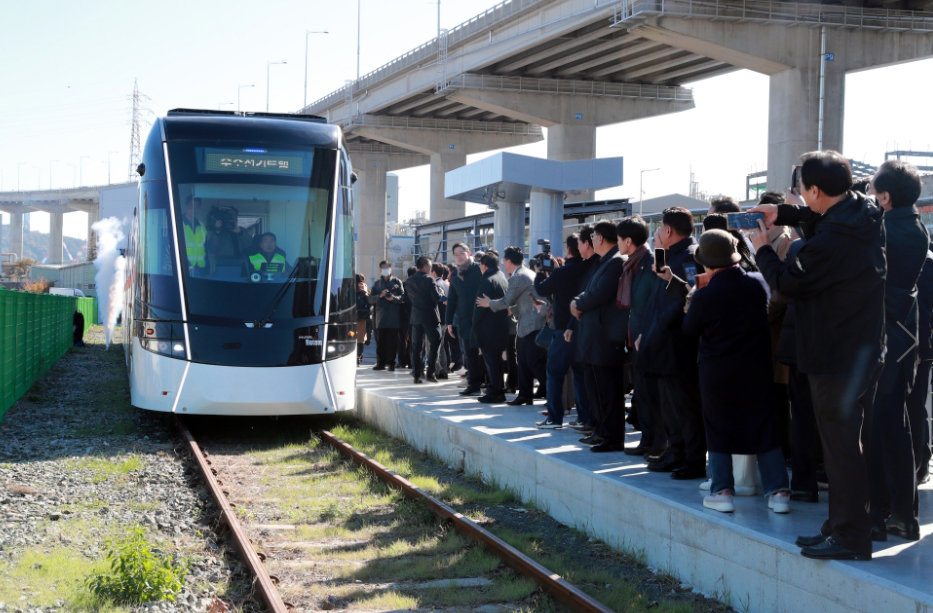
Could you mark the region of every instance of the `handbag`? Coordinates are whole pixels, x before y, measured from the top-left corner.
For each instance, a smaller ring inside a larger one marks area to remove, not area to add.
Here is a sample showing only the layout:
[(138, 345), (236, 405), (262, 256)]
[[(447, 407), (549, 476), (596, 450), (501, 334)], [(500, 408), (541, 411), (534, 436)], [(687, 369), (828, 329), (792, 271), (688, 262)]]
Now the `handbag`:
[(535, 342), (538, 346), (545, 350), (549, 349), (550, 344), (557, 334), (557, 332), (552, 328), (547, 325), (536, 334)]
[(558, 332), (549, 326), (551, 312), (549, 310), (544, 327), (540, 330), (538, 332), (535, 339), (535, 343), (544, 350), (548, 350), (550, 345)]

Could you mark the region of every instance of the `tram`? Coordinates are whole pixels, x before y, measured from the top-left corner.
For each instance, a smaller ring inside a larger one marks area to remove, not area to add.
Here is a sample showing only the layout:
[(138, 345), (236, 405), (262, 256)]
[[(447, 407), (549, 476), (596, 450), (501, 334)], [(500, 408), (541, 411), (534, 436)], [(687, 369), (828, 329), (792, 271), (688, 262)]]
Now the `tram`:
[(132, 404), (142, 409), (183, 414), (252, 415), (326, 414), (355, 408), (356, 338), (352, 172), (340, 129), (317, 117), (176, 109), (156, 121), (146, 142), (139, 168), (140, 192), (127, 245), (123, 328)]

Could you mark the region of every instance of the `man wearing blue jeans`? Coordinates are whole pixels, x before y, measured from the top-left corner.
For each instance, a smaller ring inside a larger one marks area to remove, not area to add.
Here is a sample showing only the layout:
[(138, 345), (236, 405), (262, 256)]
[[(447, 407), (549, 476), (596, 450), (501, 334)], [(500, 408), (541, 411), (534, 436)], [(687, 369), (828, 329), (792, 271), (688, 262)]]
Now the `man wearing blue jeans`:
[[(571, 300), (581, 291), (580, 281), (585, 275), (585, 264), (579, 249), (579, 237), (575, 232), (566, 238), (566, 261), (563, 267), (555, 267), (555, 259), (548, 256), (548, 260), (542, 260), (543, 265), (538, 269), (535, 281), (535, 289), (540, 296), (552, 298), (551, 325), (556, 332), (548, 350), (546, 371), (547, 385), (547, 418), (536, 424), (540, 428), (562, 428), (565, 409), (563, 402), (563, 390), (566, 374), (573, 366), (573, 377), (574, 387), (580, 391), (575, 397), (585, 396), (584, 377), (582, 363), (574, 363), (573, 359), (574, 347), (573, 342), (565, 340), (564, 331), (568, 328), (571, 317), (569, 306)], [(586, 421), (588, 417), (586, 404), (578, 403), (578, 421)]]

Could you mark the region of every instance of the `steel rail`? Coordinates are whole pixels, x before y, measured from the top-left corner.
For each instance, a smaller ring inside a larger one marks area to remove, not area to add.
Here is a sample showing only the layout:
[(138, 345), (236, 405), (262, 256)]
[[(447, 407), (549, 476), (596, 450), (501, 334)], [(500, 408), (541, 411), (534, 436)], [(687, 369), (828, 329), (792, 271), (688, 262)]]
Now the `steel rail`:
[(355, 462), (369, 469), (382, 479), (403, 492), (406, 496), (426, 502), (433, 512), (440, 517), (451, 521), (457, 530), (474, 540), (483, 544), (518, 572), (530, 578), (557, 600), (576, 611), (597, 613), (609, 613), (613, 610), (587, 594), (552, 571), (543, 566), (450, 507), (378, 462), (355, 449), (328, 431), (321, 430), (314, 432), (324, 441), (332, 445)]
[(236, 546), (253, 576), (262, 598), (273, 613), (287, 613), (292, 610), (291, 606), (284, 602), (275, 584), (275, 580), (269, 575), (262, 563), (260, 556), (253, 548), (248, 537), (218, 481), (207, 457), (181, 419), (176, 417), (177, 426), (186, 440), (192, 453), (198, 464), (207, 486), (220, 509), (220, 516), (230, 529)]

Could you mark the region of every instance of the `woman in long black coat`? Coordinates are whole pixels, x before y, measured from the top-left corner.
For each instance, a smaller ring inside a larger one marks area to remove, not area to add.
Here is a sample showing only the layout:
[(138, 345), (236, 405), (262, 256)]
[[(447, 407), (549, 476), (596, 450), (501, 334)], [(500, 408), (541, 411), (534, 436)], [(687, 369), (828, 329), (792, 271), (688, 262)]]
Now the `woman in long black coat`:
[(747, 272), (740, 267), (735, 238), (722, 230), (710, 230), (702, 235), (695, 257), (709, 271), (710, 279), (706, 286), (694, 292), (683, 322), (683, 332), (700, 338), (698, 358), (701, 398), (709, 455), (711, 494), (704, 502), (704, 506), (727, 512), (734, 510), (731, 500), (734, 490), (731, 454), (757, 455), (763, 487), (771, 508), (777, 512), (787, 512), (789, 499), (788, 478), (773, 406), (773, 378), (767, 310), (769, 294), (766, 282), (760, 274)]

